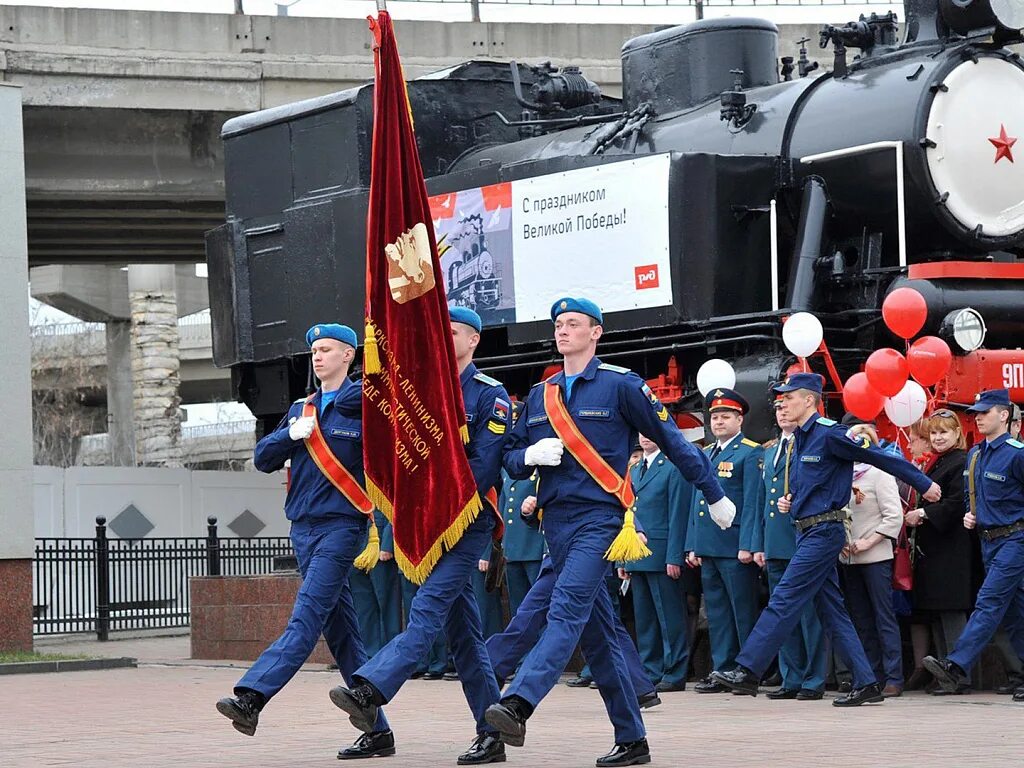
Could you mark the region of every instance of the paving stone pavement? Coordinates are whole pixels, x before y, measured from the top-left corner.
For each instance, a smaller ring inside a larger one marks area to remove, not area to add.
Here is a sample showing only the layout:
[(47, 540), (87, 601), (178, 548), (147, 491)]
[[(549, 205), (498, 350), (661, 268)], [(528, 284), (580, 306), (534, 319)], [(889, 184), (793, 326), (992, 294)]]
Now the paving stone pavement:
[[(334, 754), (358, 735), (328, 699), (327, 690), (339, 680), (337, 672), (303, 671), (266, 707), (255, 738), (242, 737), (214, 709), (214, 701), (230, 692), (240, 670), (209, 666), (146, 664), (137, 669), (0, 677), (0, 763), (1, 767), (75, 766), (79, 768), (185, 768), (193, 766), (265, 768), (339, 765)], [(1020, 766), (1024, 742), (1024, 706), (994, 693), (939, 699), (918, 693), (854, 710), (835, 710), (828, 701), (802, 702), (684, 692), (663, 695), (664, 705), (644, 712), (656, 766), (725, 766), (884, 766), (888, 768)], [(410, 681), (387, 710), (397, 736), (398, 756), (373, 763), (391, 767), (451, 765), (475, 735), (458, 683)], [(559, 685), (529, 721), (526, 747), (508, 750), (508, 764), (570, 768), (589, 766), (612, 745), (612, 734), (597, 691), (572, 689)]]

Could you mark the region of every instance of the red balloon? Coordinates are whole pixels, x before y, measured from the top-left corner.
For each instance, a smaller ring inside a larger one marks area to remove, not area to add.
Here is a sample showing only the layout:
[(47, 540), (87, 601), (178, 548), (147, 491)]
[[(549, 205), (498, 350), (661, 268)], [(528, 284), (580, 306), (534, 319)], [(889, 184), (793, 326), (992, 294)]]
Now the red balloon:
[(911, 375), (917, 382), (926, 387), (934, 385), (945, 376), (951, 366), (952, 354), (948, 344), (940, 338), (932, 336), (925, 336), (915, 341), (908, 351), (907, 358)]
[(910, 373), (910, 369), (906, 358), (896, 350), (889, 348), (885, 348), (874, 351), (868, 358), (865, 365), (866, 376), (873, 389), (885, 397), (892, 397), (898, 394), (906, 383)]
[(843, 401), (846, 411), (866, 420), (873, 420), (883, 408), (886, 397), (873, 388), (865, 373), (859, 372), (850, 377), (843, 389)]
[(917, 290), (907, 287), (900, 287), (889, 294), (883, 302), (882, 313), (884, 321), (889, 329), (898, 336), (908, 340), (920, 331), (927, 319), (927, 305), (924, 298)]

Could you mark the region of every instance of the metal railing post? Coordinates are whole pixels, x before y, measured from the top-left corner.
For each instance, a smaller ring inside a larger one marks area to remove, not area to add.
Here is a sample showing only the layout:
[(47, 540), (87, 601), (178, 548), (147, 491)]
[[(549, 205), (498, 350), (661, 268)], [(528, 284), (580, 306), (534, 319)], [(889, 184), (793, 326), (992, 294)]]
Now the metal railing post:
[(105, 516), (96, 516), (96, 525), (95, 551), (96, 557), (96, 599), (97, 619), (96, 624), (97, 640), (102, 641), (107, 641), (109, 636), (110, 616), (109, 552)]
[(208, 533), (206, 542), (207, 554), (207, 575), (212, 576), (221, 576), (221, 557), (217, 527), (217, 518), (214, 516), (208, 516)]

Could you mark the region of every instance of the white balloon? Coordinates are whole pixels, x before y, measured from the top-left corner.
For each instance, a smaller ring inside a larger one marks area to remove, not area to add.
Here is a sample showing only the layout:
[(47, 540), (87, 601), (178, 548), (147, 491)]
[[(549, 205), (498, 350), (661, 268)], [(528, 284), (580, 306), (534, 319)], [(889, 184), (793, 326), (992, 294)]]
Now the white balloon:
[(886, 399), (884, 406), (885, 413), (893, 424), (900, 427), (908, 427), (920, 420), (924, 415), (927, 405), (927, 395), (924, 389), (916, 382), (909, 379), (901, 391), (896, 395)]
[(805, 358), (817, 351), (823, 339), (823, 327), (817, 317), (807, 312), (798, 312), (789, 317), (783, 326), (782, 335), (785, 346), (790, 352), (798, 357)]
[(721, 359), (709, 359), (699, 369), (697, 375), (697, 388), (704, 397), (714, 388), (726, 388), (731, 389), (735, 387), (736, 379), (736, 374), (730, 363)]

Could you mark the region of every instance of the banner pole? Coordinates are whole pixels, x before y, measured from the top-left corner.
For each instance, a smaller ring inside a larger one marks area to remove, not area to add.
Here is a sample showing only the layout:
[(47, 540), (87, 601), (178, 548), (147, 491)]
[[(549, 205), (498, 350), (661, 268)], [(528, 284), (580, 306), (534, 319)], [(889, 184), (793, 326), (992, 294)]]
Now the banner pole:
[(376, 6), (378, 11), (387, 11), (386, 4), (386, 0), (376, 0)]

